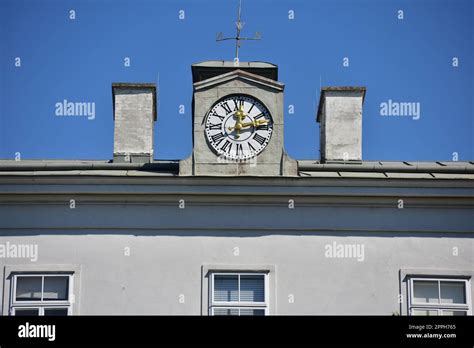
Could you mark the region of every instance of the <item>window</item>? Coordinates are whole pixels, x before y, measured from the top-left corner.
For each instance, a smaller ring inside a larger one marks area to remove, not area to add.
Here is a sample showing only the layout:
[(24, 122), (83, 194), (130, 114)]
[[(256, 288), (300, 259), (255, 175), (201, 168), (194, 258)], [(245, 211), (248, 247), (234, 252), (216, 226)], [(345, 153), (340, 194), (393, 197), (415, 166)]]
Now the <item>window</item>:
[(253, 315), (255, 316), (268, 314), (268, 280), (267, 274), (257, 273), (211, 273), (210, 296), (210, 315)]
[(72, 314), (72, 284), (73, 276), (69, 274), (15, 274), (12, 280), (11, 315), (20, 316), (63, 316)]
[(438, 315), (451, 316), (463, 316), (471, 314), (470, 283), (468, 279), (451, 279), (413, 278), (409, 278), (409, 315), (425, 315), (434, 316)]

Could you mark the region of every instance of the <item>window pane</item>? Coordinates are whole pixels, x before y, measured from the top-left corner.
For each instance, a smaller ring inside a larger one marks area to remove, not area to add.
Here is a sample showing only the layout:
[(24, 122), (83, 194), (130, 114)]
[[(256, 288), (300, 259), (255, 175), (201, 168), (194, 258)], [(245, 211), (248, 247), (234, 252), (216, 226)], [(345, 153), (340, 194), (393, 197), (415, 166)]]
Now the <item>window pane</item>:
[(241, 308), (240, 311), (240, 315), (243, 316), (264, 316), (265, 314), (265, 310), (263, 309), (242, 308)]
[(412, 315), (419, 316), (436, 316), (438, 315), (438, 311), (436, 310), (430, 310), (416, 309), (412, 311)]
[(264, 275), (244, 275), (240, 277), (240, 301), (257, 302), (264, 302), (265, 300), (264, 287), (265, 289), (264, 279)]
[(465, 311), (447, 310), (443, 310), (442, 313), (443, 316), (466, 316), (467, 314), (467, 312)]
[(16, 301), (30, 301), (41, 300), (42, 277), (21, 276), (17, 276), (16, 291)]
[(457, 282), (441, 281), (440, 287), (441, 291), (441, 303), (466, 303), (465, 292), (465, 282)]
[(44, 311), (44, 315), (47, 316), (67, 316), (68, 314), (68, 309), (66, 308), (45, 308)]
[(43, 300), (68, 300), (68, 285), (69, 277), (65, 276), (45, 276), (44, 283), (44, 291)]
[(237, 316), (239, 315), (239, 311), (238, 308), (229, 309), (227, 308), (214, 308), (214, 312), (213, 312), (215, 316), (228, 316), (232, 315), (233, 316)]
[(238, 275), (214, 275), (214, 301), (224, 302), (225, 301), (238, 301)]
[(419, 302), (426, 303), (438, 303), (438, 281), (414, 281), (413, 287), (414, 289), (414, 302), (421, 303)]
[(15, 311), (15, 316), (38, 316), (39, 314), (39, 309), (22, 309), (16, 308)]

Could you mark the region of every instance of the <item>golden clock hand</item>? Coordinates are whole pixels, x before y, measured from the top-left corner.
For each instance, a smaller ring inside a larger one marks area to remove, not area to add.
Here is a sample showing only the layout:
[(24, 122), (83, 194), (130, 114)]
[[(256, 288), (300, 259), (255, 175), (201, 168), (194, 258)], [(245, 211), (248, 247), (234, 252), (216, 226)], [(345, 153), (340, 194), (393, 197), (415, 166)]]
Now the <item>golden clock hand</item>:
[(245, 118), (245, 114), (243, 110), (243, 105), (241, 105), (239, 109), (234, 115), (237, 119), (237, 120), (234, 126), (233, 127), (229, 127), (229, 131), (232, 131), (230, 130), (235, 129), (237, 134), (236, 133), (236, 138), (239, 138), (240, 136), (241, 125), (244, 118)]
[(244, 123), (242, 123), (241, 126), (242, 128), (247, 127), (253, 126), (254, 127), (268, 123), (268, 121), (266, 120), (253, 120), (255, 121)]
[(228, 127), (229, 131), (231, 131), (234, 129), (239, 130), (239, 131), (243, 128), (249, 127), (251, 126), (255, 127), (259, 125), (267, 124), (269, 122), (266, 120), (255, 120), (255, 121), (243, 123), (236, 124), (234, 127)]

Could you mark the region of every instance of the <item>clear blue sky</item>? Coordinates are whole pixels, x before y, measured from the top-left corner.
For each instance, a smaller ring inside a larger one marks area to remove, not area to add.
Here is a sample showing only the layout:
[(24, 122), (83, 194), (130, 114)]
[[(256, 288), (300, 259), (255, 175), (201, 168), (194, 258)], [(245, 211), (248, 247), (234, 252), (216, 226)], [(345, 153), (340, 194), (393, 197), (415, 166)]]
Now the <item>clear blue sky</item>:
[[(191, 126), (192, 82), (190, 64), (207, 60), (232, 60), (234, 52), (233, 42), (215, 43), (216, 32), (234, 35), (237, 0), (167, 1), (136, 0), (118, 1), (0, 0), (0, 158), (13, 158), (18, 151), (24, 159), (111, 159), (113, 150), (112, 82), (156, 82), (159, 74), (159, 113), (155, 131), (155, 159), (183, 159), (192, 151)], [(243, 0), (244, 35), (250, 36), (256, 31), (263, 33), (261, 42), (244, 42), (241, 51), (241, 61), (267, 61), (279, 65), (279, 80), (285, 84), (285, 146), (289, 154), (296, 159), (319, 159), (319, 126), (315, 120), (321, 78), (323, 86), (354, 85), (367, 87), (363, 118), (363, 160), (452, 160), (452, 152), (457, 152), (460, 160), (474, 160), (473, 48), (474, 0), (419, 0), (397, 1), (382, 0), (324, 1)], [(380, 104), (389, 100), (421, 103), (421, 114), (418, 120), (407, 117), (385, 117), (380, 115)], [(63, 100), (96, 103), (95, 118), (55, 116), (55, 104)], [(131, 57), (131, 67), (124, 67), (124, 57)], [(459, 67), (452, 67), (452, 57), (459, 57)], [(76, 10), (76, 20), (69, 20), (70, 9)], [(179, 114), (179, 104), (186, 105), (186, 114)], [(21, 68), (15, 67), (15, 57), (21, 57)], [(288, 104), (294, 105), (295, 113), (288, 115)], [(185, 10), (185, 20), (179, 20), (179, 10)], [(404, 20), (398, 20), (398, 10), (404, 10)], [(349, 58), (349, 67), (342, 66), (344, 56)], [(294, 10), (295, 19), (290, 20), (287, 13)]]

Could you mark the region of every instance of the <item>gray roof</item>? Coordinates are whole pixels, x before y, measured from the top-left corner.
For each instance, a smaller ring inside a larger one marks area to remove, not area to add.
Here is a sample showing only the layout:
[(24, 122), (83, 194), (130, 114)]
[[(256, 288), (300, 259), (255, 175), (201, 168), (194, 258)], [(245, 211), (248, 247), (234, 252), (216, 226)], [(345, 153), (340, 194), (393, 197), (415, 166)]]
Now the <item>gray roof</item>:
[[(322, 163), (310, 160), (298, 160), (299, 177), (332, 178), (415, 179), (474, 179), (474, 162), (399, 162), (381, 161), (343, 162)], [(179, 172), (179, 160), (157, 161), (148, 164), (134, 163), (113, 163), (109, 161), (93, 160), (89, 161), (73, 160), (0, 160), (0, 177), (11, 176), (73, 176), (77, 175), (84, 176), (177, 176)]]
[(179, 161), (155, 161), (152, 163), (113, 163), (112, 161), (90, 160), (23, 160), (19, 161), (11, 160), (0, 160), (0, 176), (33, 175), (38, 175), (42, 176), (49, 175), (71, 175), (100, 176), (129, 176), (133, 175), (144, 176), (171, 176), (178, 175), (179, 171)]
[(319, 177), (345, 177), (380, 178), (385, 179), (396, 178), (437, 179), (474, 179), (474, 162), (439, 162), (430, 162), (384, 161), (364, 161), (356, 163), (346, 162), (320, 163), (319, 161), (299, 160), (298, 167), (300, 176)]
[(192, 69), (193, 83), (199, 82), (237, 69), (249, 72), (276, 81), (278, 80), (278, 67), (272, 63), (262, 62), (239, 62), (238, 66), (235, 65), (233, 61), (205, 61), (199, 63), (193, 64), (191, 68)]

